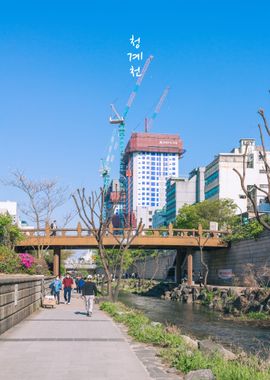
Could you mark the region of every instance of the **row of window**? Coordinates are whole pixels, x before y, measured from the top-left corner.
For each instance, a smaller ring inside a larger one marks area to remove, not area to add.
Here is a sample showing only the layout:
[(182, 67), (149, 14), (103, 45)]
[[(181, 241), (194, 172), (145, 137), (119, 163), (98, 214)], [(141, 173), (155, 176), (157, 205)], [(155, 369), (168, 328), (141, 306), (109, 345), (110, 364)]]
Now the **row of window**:
[(205, 193), (205, 199), (208, 199), (212, 197), (218, 193), (219, 191), (219, 186), (217, 186), (213, 188)]
[(220, 172), (216, 171), (215, 172), (211, 174), (211, 175), (206, 178), (205, 179), (205, 185), (207, 185), (211, 183), (219, 177), (219, 173)]

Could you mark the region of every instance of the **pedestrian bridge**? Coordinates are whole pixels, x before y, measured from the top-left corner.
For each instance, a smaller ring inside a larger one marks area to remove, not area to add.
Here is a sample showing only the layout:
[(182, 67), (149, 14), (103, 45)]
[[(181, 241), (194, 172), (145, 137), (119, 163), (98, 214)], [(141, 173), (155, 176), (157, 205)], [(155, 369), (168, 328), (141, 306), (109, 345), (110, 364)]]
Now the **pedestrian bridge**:
[[(176, 229), (171, 224), (165, 229), (142, 229), (138, 234), (137, 230), (113, 228), (111, 225), (106, 232), (104, 238), (104, 248), (116, 248), (128, 241), (133, 237), (130, 247), (138, 249), (140, 248), (165, 249), (177, 249), (181, 247), (199, 248), (199, 245), (209, 249), (228, 246), (225, 238), (228, 233), (224, 231), (215, 231), (199, 229)], [(48, 225), (43, 229), (23, 229), (24, 239), (17, 244), (17, 248), (34, 248), (41, 247), (51, 249), (57, 248), (66, 249), (76, 249), (97, 248), (98, 246), (92, 230), (81, 227), (80, 222), (76, 228), (62, 229), (51, 230)]]
[[(142, 228), (139, 232), (135, 229), (120, 229), (115, 228), (111, 225), (105, 232), (103, 242), (104, 248), (118, 248), (126, 244), (131, 241), (130, 249), (159, 249), (164, 250), (169, 249), (173, 249), (177, 250), (177, 277), (179, 280), (180, 267), (184, 259), (187, 258), (188, 277), (188, 283), (191, 284), (192, 280), (192, 270), (193, 266), (192, 262), (193, 252), (201, 247), (210, 251), (217, 252), (217, 248), (225, 248), (228, 244), (225, 238), (229, 232), (219, 231), (203, 230), (200, 225), (198, 229), (176, 229), (170, 224), (167, 228), (157, 229), (146, 229)], [(94, 230), (82, 228), (79, 222), (77, 228), (59, 229), (52, 230), (48, 224), (45, 229), (23, 229), (24, 239), (17, 244), (16, 250), (48, 249), (52, 249), (54, 253), (53, 268), (54, 266), (54, 275), (58, 275), (60, 271), (61, 249), (77, 249), (98, 248), (98, 244), (93, 232)]]

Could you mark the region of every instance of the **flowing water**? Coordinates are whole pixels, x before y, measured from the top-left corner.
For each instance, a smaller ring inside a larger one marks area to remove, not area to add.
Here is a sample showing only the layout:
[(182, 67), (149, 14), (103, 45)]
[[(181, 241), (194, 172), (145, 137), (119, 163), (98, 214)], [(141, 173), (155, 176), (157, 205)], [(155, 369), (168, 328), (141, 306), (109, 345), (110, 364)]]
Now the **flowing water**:
[(270, 351), (270, 323), (262, 321), (249, 321), (249, 322), (226, 320), (217, 313), (209, 310), (205, 307), (197, 304), (185, 304), (173, 301), (167, 301), (155, 298), (139, 296), (128, 293), (121, 293), (119, 300), (128, 306), (133, 307), (144, 312), (151, 320), (166, 323), (177, 325), (183, 334), (187, 334), (199, 339), (211, 337), (213, 339), (230, 348), (240, 348), (246, 352), (255, 353), (265, 357), (266, 351)]

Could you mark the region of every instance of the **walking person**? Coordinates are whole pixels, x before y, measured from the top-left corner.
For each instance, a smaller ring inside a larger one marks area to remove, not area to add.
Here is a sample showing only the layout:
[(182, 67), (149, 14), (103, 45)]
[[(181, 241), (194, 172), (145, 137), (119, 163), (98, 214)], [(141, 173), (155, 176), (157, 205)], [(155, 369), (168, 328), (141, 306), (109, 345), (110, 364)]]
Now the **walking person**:
[(63, 280), (64, 294), (65, 304), (70, 304), (71, 294), (72, 287), (74, 284), (74, 282), (69, 273), (68, 272)]
[(57, 276), (53, 282), (53, 294), (56, 300), (57, 304), (61, 303), (60, 302), (60, 292), (62, 288), (62, 281), (61, 281), (59, 276)]
[(57, 225), (56, 224), (56, 220), (55, 220), (51, 223), (50, 227), (52, 232), (51, 232), (50, 236), (56, 236)]
[(81, 276), (79, 279), (78, 277), (77, 288), (77, 293), (81, 294), (82, 290), (83, 285), (84, 287), (85, 282), (83, 278)]
[(87, 314), (87, 316), (92, 316), (93, 311), (93, 307), (95, 296), (97, 296), (97, 289), (96, 285), (92, 280), (92, 275), (88, 275), (87, 278), (87, 279), (82, 288), (82, 297), (84, 298), (85, 302), (85, 306)]

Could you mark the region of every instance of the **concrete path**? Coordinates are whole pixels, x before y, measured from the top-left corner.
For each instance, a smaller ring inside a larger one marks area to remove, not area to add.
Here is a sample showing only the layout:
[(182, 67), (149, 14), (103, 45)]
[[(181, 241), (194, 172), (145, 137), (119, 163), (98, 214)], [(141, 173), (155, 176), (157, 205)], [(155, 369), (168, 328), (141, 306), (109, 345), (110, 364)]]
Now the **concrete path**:
[(124, 335), (111, 319), (96, 307), (92, 318), (86, 317), (83, 302), (74, 295), (70, 305), (61, 304), (53, 309), (43, 309), (33, 314), (19, 324), (0, 336), (0, 367), (1, 379), (6, 380), (71, 380), (78, 379), (83, 380), (90, 379), (99, 380), (103, 379), (118, 380), (148, 380), (152, 379), (141, 362), (132, 349)]

